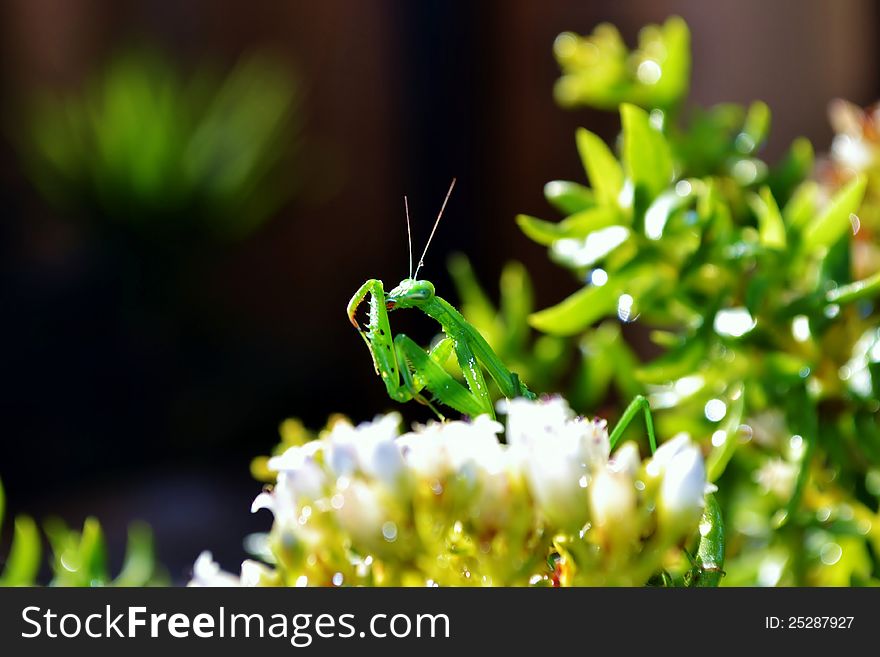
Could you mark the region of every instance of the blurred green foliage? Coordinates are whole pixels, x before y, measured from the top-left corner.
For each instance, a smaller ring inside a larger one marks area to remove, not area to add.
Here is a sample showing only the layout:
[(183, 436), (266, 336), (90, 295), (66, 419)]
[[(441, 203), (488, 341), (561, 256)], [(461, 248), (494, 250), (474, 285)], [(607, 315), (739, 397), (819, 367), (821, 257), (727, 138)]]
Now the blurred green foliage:
[[(638, 51), (628, 52), (613, 27), (601, 26), (589, 37), (561, 34), (554, 47), (563, 73), (555, 92), (562, 105), (619, 109), (622, 131), (614, 147), (582, 128), (575, 140), (589, 182), (552, 181), (545, 186), (546, 201), (565, 217), (554, 222), (520, 214), (518, 226), (584, 287), (556, 305), (530, 314), (527, 322), (544, 336), (519, 343), (502, 358), (529, 364), (536, 344), (552, 336), (578, 346), (583, 356), (573, 377), (551, 367), (540, 391), (562, 391), (588, 415), (605, 401), (627, 401), (638, 392), (649, 395), (663, 438), (686, 432), (703, 443), (711, 480), (716, 480), (729, 534), (728, 584), (848, 585), (880, 582), (880, 425), (880, 329), (876, 301), (880, 288), (879, 267), (854, 269), (851, 256), (861, 237), (858, 213), (872, 211), (863, 205), (868, 176), (852, 169), (833, 186), (808, 178), (814, 169), (812, 145), (802, 138), (795, 141), (781, 161), (772, 166), (758, 156), (770, 126), (770, 109), (759, 101), (746, 108), (729, 104), (685, 111), (682, 107), (690, 67), (687, 28), (678, 18), (642, 30)], [(492, 324), (510, 320), (463, 304), (464, 315), (490, 337)], [(622, 339), (621, 326), (639, 342), (654, 342), (635, 350)], [(521, 317), (514, 333), (523, 334), (526, 323)], [(637, 74), (646, 60), (651, 76)]]
[(568, 32), (559, 35), (554, 44), (554, 53), (563, 71), (554, 91), (557, 100), (563, 107), (584, 104), (605, 109), (613, 109), (624, 102), (670, 109), (676, 106), (687, 93), (690, 79), (690, 36), (686, 24), (680, 18), (672, 17), (663, 26), (649, 25), (640, 31), (638, 48), (632, 51), (628, 49), (616, 27), (606, 23), (599, 25), (591, 35), (584, 37)]
[[(45, 521), (44, 529), (50, 548), (50, 586), (81, 587), (110, 586), (151, 586), (167, 584), (167, 577), (155, 560), (152, 532), (144, 523), (134, 523), (129, 527), (127, 548), (121, 571), (114, 578), (109, 569), (106, 544), (100, 523), (94, 518), (86, 518), (81, 532), (67, 527), (63, 521), (56, 518)], [(10, 548), (0, 573), (0, 586), (33, 586), (37, 584), (42, 563), (43, 539), (35, 521), (30, 516), (20, 515), (15, 518)], [(5, 508), (4, 491), (0, 483), (0, 528), (2, 528)]]
[(244, 57), (224, 78), (202, 68), (186, 78), (158, 53), (139, 52), (118, 57), (77, 94), (43, 93), (28, 106), (16, 139), (30, 175), (41, 191), (65, 210), (94, 219), (98, 217), (144, 234), (186, 234), (234, 237), (251, 230), (275, 211), (296, 186), (281, 172), (280, 162), (290, 151), (298, 130), (298, 88), (289, 71), (276, 59), (263, 52)]

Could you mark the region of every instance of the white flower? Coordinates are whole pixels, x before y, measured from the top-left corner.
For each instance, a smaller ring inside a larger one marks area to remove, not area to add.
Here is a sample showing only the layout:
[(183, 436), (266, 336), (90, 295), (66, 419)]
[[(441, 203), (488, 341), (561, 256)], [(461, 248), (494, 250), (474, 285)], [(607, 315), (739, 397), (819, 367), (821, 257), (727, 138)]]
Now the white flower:
[(465, 468), (469, 463), (490, 472), (498, 472), (506, 468), (507, 460), (505, 451), (498, 441), (497, 435), (504, 428), (500, 424), (483, 414), (471, 422), (458, 421), (442, 423), (432, 423), (418, 431), (406, 434), (398, 440), (406, 462), (418, 475), (439, 480)]
[(269, 459), (268, 464), (269, 469), (277, 472), (276, 494), (289, 495), (291, 503), (300, 498), (312, 500), (322, 497), (328, 483), (326, 475), (317, 461), (316, 456), (324, 447), (321, 441), (313, 441), (302, 446), (292, 446), (281, 455)]
[(688, 449), (692, 445), (689, 435), (685, 433), (679, 433), (674, 437), (660, 445), (650, 460), (646, 468), (648, 475), (654, 477), (658, 477), (663, 475), (671, 462), (679, 453)]
[(274, 577), (272, 570), (264, 564), (251, 560), (246, 560), (242, 563), (240, 576), (225, 572), (220, 567), (213, 559), (210, 551), (203, 551), (196, 560), (193, 569), (193, 578), (186, 586), (193, 587), (253, 587), (265, 584)]
[(328, 438), (330, 445), (329, 464), (336, 477), (349, 477), (358, 472), (362, 473), (371, 478), (379, 479), (389, 486), (396, 486), (404, 465), (400, 450), (395, 441), (399, 434), (400, 417), (396, 412), (379, 417), (372, 422), (362, 423), (356, 427), (345, 421), (336, 422)]
[(355, 542), (368, 546), (375, 546), (382, 537), (383, 526), (389, 521), (389, 516), (381, 493), (376, 486), (359, 479), (354, 479), (340, 492), (341, 498), (341, 504), (337, 510), (337, 519), (344, 530), (350, 533)]
[(605, 420), (590, 421), (576, 416), (563, 398), (557, 396), (540, 400), (529, 400), (521, 398), (499, 402), (499, 409), (507, 413), (507, 430), (506, 435), (508, 444), (514, 447), (537, 448), (545, 447), (547, 439), (563, 446), (566, 451), (577, 455), (584, 464), (601, 463), (607, 462), (610, 450)]
[(859, 171), (867, 169), (874, 161), (874, 156), (871, 150), (864, 140), (860, 138), (845, 134), (839, 134), (834, 137), (831, 149), (833, 158), (844, 165)]
[(240, 585), (244, 587), (256, 587), (264, 584), (275, 577), (272, 570), (264, 564), (253, 560), (246, 560), (242, 563), (241, 570)]
[(262, 508), (268, 508), (274, 514), (276, 523), (282, 526), (293, 526), (297, 521), (300, 507), (308, 501), (313, 501), (323, 497), (329, 483), (323, 470), (311, 458), (303, 461), (299, 468), (279, 471), (277, 475), (276, 483), (271, 493), (265, 492), (261, 494), (252, 502), (251, 511), (255, 512)]
[(704, 508), (707, 489), (706, 472), (701, 452), (694, 444), (688, 444), (675, 452), (666, 464), (660, 489), (659, 508), (662, 523), (677, 528), (698, 521)]
[(508, 415), (507, 441), (518, 457), (532, 493), (539, 507), (552, 523), (569, 529), (582, 527), (588, 519), (589, 509), (586, 489), (593, 469), (606, 466), (609, 454), (609, 443), (604, 421), (590, 421), (576, 417), (564, 399), (556, 397), (537, 401), (521, 399), (510, 400), (499, 405)]
[(582, 527), (588, 519), (588, 504), (586, 486), (588, 479), (586, 467), (574, 455), (560, 451), (552, 444), (548, 444), (543, 451), (533, 450), (525, 464), (525, 475), (532, 493), (539, 508), (553, 524), (571, 530)]
[(622, 542), (632, 540), (638, 531), (638, 519), (635, 514), (637, 501), (633, 478), (627, 471), (615, 471), (609, 467), (600, 470), (594, 477), (589, 486), (592, 519), (598, 529), (602, 530), (607, 535)]
[(531, 510), (517, 506), (514, 491), (522, 488), (515, 485), (519, 475), (513, 471), (503, 471), (495, 472), (481, 471), (475, 477), (478, 485), (470, 513), (471, 519), (477, 527), (487, 530), (503, 530), (510, 521), (513, 514), (517, 515), (517, 520), (523, 520)]
[(614, 472), (627, 473), (630, 477), (634, 477), (641, 466), (641, 458), (638, 446), (635, 442), (627, 441), (616, 450), (613, 456), (608, 463), (608, 467)]
[(236, 587), (241, 586), (241, 579), (230, 573), (223, 571), (218, 564), (213, 559), (211, 552), (207, 551), (203, 551), (199, 556), (194, 564), (192, 580), (187, 585), (191, 587)]

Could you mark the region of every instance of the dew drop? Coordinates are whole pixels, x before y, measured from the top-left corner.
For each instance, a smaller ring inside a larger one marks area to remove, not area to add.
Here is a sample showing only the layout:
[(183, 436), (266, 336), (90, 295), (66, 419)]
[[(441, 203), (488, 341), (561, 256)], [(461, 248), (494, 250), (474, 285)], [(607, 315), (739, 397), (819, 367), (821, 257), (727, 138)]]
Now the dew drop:
[(820, 558), (824, 565), (834, 565), (841, 559), (843, 551), (841, 547), (837, 543), (829, 542), (822, 547), (820, 551)]
[(705, 404), (704, 411), (705, 416), (709, 421), (718, 422), (724, 418), (727, 412), (727, 406), (721, 399), (712, 399)]
[(852, 213), (849, 216), (853, 232), (853, 235), (855, 235), (859, 232), (861, 225), (859, 217), (856, 214)]
[(394, 542), (396, 540), (398, 533), (398, 529), (396, 524), (391, 521), (386, 521), (382, 526), (382, 534), (386, 541), (390, 542)]
[(635, 74), (640, 82), (647, 85), (652, 85), (658, 82), (662, 74), (662, 70), (657, 62), (649, 59), (640, 63)]

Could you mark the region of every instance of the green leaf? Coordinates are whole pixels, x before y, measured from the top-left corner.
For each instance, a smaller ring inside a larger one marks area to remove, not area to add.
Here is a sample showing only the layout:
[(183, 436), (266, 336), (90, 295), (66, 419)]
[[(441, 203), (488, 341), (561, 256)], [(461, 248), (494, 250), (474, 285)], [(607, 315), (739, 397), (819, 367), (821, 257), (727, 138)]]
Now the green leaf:
[(691, 58), (690, 49), (690, 33), (686, 22), (678, 16), (671, 16), (664, 24), (661, 29), (665, 58), (662, 63), (662, 75), (654, 86), (654, 99), (658, 107), (668, 108), (679, 104), (687, 94), (690, 81)]
[(585, 333), (578, 344), (582, 358), (577, 372), (570, 401), (580, 407), (595, 408), (606, 396), (612, 381), (622, 398), (631, 398), (644, 391), (633, 375), (637, 364), (636, 357), (622, 337), (620, 327), (617, 322), (609, 320), (601, 323), (598, 327)]
[(784, 222), (778, 206), (769, 188), (765, 186), (760, 189), (760, 194), (751, 194), (748, 198), (749, 204), (756, 216), (758, 221), (760, 243), (767, 248), (784, 250), (787, 243)]
[(635, 375), (637, 380), (643, 383), (654, 384), (660, 384), (678, 379), (697, 371), (706, 354), (706, 344), (705, 340), (695, 338), (684, 340), (677, 348), (671, 349), (662, 355), (636, 370)]
[(621, 226), (610, 226), (599, 230), (591, 231), (584, 237), (574, 237), (554, 242), (550, 250), (550, 256), (552, 260), (568, 268), (581, 269), (594, 266), (608, 258), (621, 247), (629, 242), (631, 232), (628, 228)]
[(530, 324), (535, 328), (550, 335), (563, 336), (573, 335), (586, 328), (597, 320), (608, 315), (617, 315), (621, 295), (626, 294), (632, 298), (626, 309), (626, 315), (634, 317), (640, 313), (642, 304), (660, 289), (667, 291), (674, 283), (671, 270), (660, 263), (645, 263), (638, 266), (628, 268), (611, 274), (607, 282), (601, 286), (590, 285), (579, 290), (557, 305), (532, 314), (529, 318)]
[(558, 223), (551, 222), (528, 215), (522, 214), (516, 216), (516, 221), (520, 228), (527, 237), (537, 243), (546, 246), (550, 246), (555, 241), (564, 237)]
[(722, 512), (714, 494), (706, 494), (705, 499), (705, 509), (700, 524), (700, 540), (697, 555), (698, 563), (701, 569), (695, 584), (698, 587), (717, 587), (724, 575), (724, 564), (726, 541)]
[(748, 154), (754, 152), (766, 140), (769, 129), (771, 114), (769, 108), (765, 102), (757, 101), (751, 104), (748, 110), (743, 127), (742, 134), (747, 138), (739, 141), (738, 146), (741, 144), (748, 147), (739, 149), (741, 153)]
[(622, 337), (610, 344), (609, 357), (613, 366), (613, 378), (615, 386), (621, 398), (630, 399), (643, 392), (643, 387), (637, 379), (635, 374), (638, 366), (638, 360), (635, 353)]
[(793, 491), (786, 505), (785, 515), (781, 519), (780, 527), (791, 521), (800, 504), (805, 488), (810, 477), (810, 466), (819, 441), (820, 424), (817, 407), (804, 387), (792, 389), (786, 399), (787, 405), (786, 414), (789, 424), (805, 441), (806, 446), (803, 450), (798, 467), (798, 473)]
[(806, 181), (796, 189), (787, 203), (783, 211), (783, 216), (785, 223), (795, 229), (799, 229), (806, 225), (815, 213), (819, 195), (819, 185), (814, 181)]
[(0, 579), (0, 586), (29, 586), (33, 585), (39, 571), (41, 555), (41, 543), (39, 531), (33, 519), (28, 516), (19, 516), (15, 518), (13, 537), (10, 552)]
[(134, 523), (129, 527), (126, 554), (122, 569), (119, 575), (113, 582), (113, 586), (143, 587), (150, 583), (155, 571), (155, 560), (152, 531), (149, 526), (144, 523)]
[(556, 209), (563, 214), (568, 215), (596, 206), (596, 200), (593, 191), (587, 187), (573, 182), (557, 180), (546, 183), (544, 190), (544, 194), (547, 201)]
[(602, 317), (616, 310), (619, 295), (615, 288), (607, 284), (601, 287), (591, 286), (582, 288), (557, 305), (534, 313), (529, 318), (530, 324), (536, 329), (548, 334), (560, 336), (570, 336), (580, 332)]
[(623, 132), (623, 161), (626, 174), (632, 181), (635, 186), (644, 188), (652, 200), (671, 183), (673, 172), (673, 164), (669, 145), (662, 133), (651, 124), (649, 115), (645, 110), (630, 104), (622, 104), (620, 109)]
[(808, 139), (801, 137), (794, 140), (785, 156), (770, 172), (768, 181), (775, 198), (782, 203), (786, 203), (790, 200), (792, 193), (805, 179), (812, 172), (814, 165), (814, 151), (811, 143)]
[(803, 237), (803, 245), (807, 252), (813, 252), (822, 248), (828, 248), (844, 235), (851, 227), (850, 215), (857, 212), (862, 201), (866, 190), (867, 180), (864, 175), (859, 175), (839, 191), (831, 200), (826, 208), (805, 229)]
[(511, 261), (506, 264), (502, 270), (500, 281), (500, 312), (503, 317), (506, 331), (505, 340), (508, 345), (524, 348), (528, 337), (528, 317), (533, 308), (533, 298), (531, 281), (525, 267), (519, 262)]
[(549, 246), (560, 239), (575, 238), (582, 238), (597, 230), (620, 224), (620, 215), (610, 208), (596, 207), (576, 213), (559, 222), (550, 222), (527, 215), (518, 215), (516, 219), (519, 226), (525, 235), (539, 244)]
[(78, 553), (80, 566), (82, 570), (82, 574), (89, 586), (102, 585), (107, 582), (108, 576), (106, 546), (101, 526), (97, 519), (90, 517), (85, 520), (80, 540)]
[(863, 299), (868, 299), (880, 295), (880, 272), (878, 272), (868, 278), (835, 288), (829, 291), (826, 295), (826, 303), (831, 304), (844, 304)]
[(467, 317), (469, 322), (483, 326), (492, 323), (496, 315), (496, 309), (483, 289), (478, 282), (469, 259), (461, 253), (453, 253), (448, 260), (447, 267), (456, 289), (460, 302), (461, 311)]
[(618, 199), (624, 184), (624, 176), (620, 165), (611, 151), (601, 138), (586, 129), (580, 128), (576, 134), (577, 147), (585, 170), (592, 186), (598, 205), (618, 207)]

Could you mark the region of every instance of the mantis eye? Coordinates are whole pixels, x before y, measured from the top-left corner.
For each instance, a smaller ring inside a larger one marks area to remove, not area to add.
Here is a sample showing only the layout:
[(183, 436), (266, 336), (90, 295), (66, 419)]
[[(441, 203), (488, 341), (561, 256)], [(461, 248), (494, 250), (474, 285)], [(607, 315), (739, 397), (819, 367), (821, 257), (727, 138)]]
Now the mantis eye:
[(433, 297), (435, 293), (434, 285), (428, 281), (417, 281), (408, 292), (407, 295), (410, 299), (421, 301), (427, 300)]

